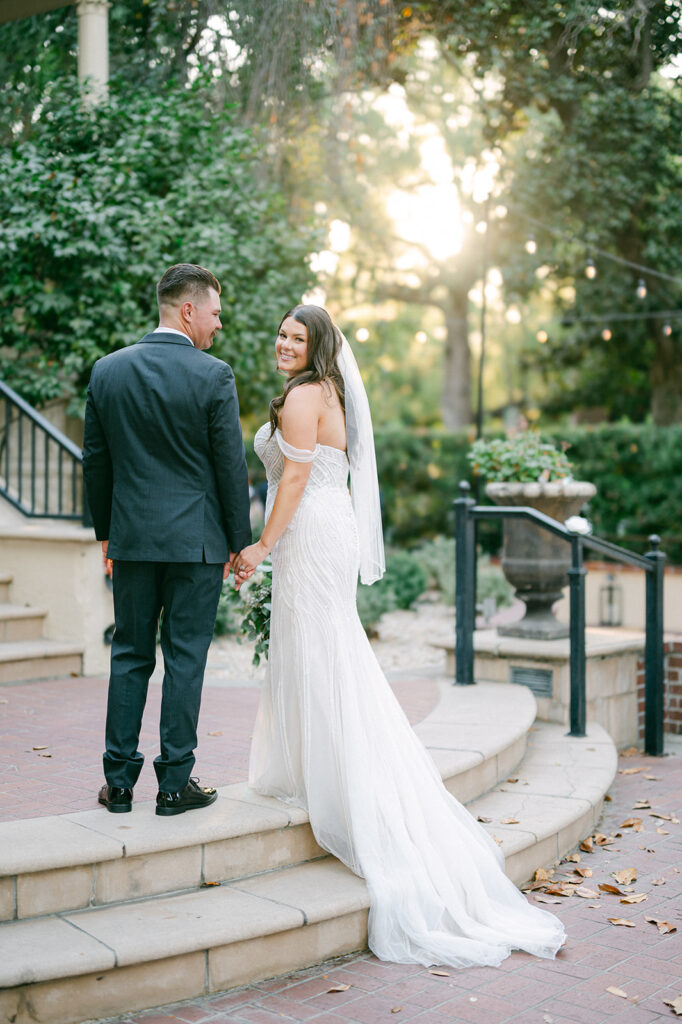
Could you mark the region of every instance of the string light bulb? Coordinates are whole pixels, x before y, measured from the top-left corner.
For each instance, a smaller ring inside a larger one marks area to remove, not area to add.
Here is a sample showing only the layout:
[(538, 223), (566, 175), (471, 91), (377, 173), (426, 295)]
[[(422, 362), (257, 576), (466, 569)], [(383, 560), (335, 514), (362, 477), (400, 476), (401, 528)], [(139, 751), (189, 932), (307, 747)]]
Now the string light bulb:
[(428, 340), (428, 336), (426, 332), (420, 329), (415, 335), (415, 340), (420, 344), (424, 344)]
[(647, 294), (647, 287), (644, 279), (640, 277), (637, 287), (636, 292), (637, 298), (641, 300), (645, 298)]
[(356, 332), (355, 336), (357, 341), (361, 343), (365, 342), (369, 339), (370, 333), (367, 328), (361, 327)]
[(667, 323), (665, 323), (662, 328), (662, 332), (664, 336), (669, 337), (672, 333), (672, 328), (671, 324)]
[(531, 233), (525, 243), (525, 248), (528, 254), (533, 255), (537, 252), (537, 243), (533, 234)]
[(612, 337), (612, 330), (608, 327), (604, 327), (601, 332), (601, 336), (604, 341), (609, 341)]
[(589, 280), (594, 280), (597, 275), (597, 269), (592, 258), (591, 257), (586, 260), (585, 275)]
[(536, 334), (537, 341), (542, 344), (546, 343), (548, 340), (548, 334), (546, 330), (540, 328)]

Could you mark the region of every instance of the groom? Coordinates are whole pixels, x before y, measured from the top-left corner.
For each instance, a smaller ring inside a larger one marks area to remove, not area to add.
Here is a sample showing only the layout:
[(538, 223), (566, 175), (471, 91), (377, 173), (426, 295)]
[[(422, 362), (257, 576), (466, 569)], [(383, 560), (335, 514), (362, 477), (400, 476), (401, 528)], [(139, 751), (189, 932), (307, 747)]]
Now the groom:
[(156, 814), (174, 815), (215, 802), (217, 791), (191, 780), (204, 670), (221, 588), (235, 555), (251, 541), (248, 480), (233, 371), (227, 364), (205, 353), (221, 327), (220, 284), (208, 270), (192, 263), (169, 267), (157, 285), (160, 325), (137, 343), (99, 359), (93, 368), (86, 407), (83, 470), (96, 535), (113, 566), (115, 631), (112, 643), (104, 761), (105, 783), (97, 799), (112, 812), (130, 812), (134, 787), (144, 762), (138, 744), (149, 679), (155, 666), (158, 622), (162, 614), (161, 641), (165, 669), (160, 722), (160, 754), (154, 762), (158, 783)]

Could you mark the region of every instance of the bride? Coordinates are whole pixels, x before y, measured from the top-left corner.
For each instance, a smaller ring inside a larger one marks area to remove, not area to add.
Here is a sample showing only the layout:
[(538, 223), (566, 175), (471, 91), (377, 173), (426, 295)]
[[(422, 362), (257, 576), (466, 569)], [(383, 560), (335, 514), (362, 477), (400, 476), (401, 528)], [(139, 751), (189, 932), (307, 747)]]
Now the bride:
[(300, 304), (283, 317), (276, 340), (277, 366), (287, 377), (282, 394), (270, 403), (270, 422), (258, 430), (254, 445), (268, 476), (266, 523), (261, 539), (234, 557), (236, 587), (240, 586), (271, 551), (273, 568), (271, 627), (267, 678), (258, 713), (251, 752), (250, 783), (257, 791), (305, 808), (318, 844), (366, 880), (370, 895), (369, 946), (381, 960), (457, 966), (498, 965), (515, 947), (542, 957), (553, 957), (566, 938), (561, 923), (550, 913), (531, 906), (504, 873), (502, 854), (487, 833), (444, 787), (434, 763), (413, 732), (377, 662), (356, 612), (357, 576), (367, 585), (382, 577), (384, 565), (378, 485), (370, 413), (360, 373), (348, 343), (322, 307)]

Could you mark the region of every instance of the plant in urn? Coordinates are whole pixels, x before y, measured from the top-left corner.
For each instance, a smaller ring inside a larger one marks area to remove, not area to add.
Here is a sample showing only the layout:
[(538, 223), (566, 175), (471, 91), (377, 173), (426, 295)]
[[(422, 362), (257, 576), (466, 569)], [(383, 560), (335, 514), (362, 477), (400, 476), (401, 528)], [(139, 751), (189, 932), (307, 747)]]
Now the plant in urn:
[[(496, 505), (534, 508), (562, 523), (570, 519), (569, 528), (579, 531), (590, 526), (576, 515), (597, 491), (592, 483), (572, 480), (572, 468), (564, 450), (551, 443), (541, 442), (536, 434), (528, 432), (511, 439), (476, 440), (467, 454), (475, 475), (487, 478), (486, 493)], [(567, 573), (571, 563), (570, 545), (527, 519), (505, 519), (503, 525), (502, 570), (527, 608), (522, 620), (497, 628), (500, 634), (535, 639), (557, 639), (569, 636), (569, 627), (557, 620), (552, 609), (568, 582)]]

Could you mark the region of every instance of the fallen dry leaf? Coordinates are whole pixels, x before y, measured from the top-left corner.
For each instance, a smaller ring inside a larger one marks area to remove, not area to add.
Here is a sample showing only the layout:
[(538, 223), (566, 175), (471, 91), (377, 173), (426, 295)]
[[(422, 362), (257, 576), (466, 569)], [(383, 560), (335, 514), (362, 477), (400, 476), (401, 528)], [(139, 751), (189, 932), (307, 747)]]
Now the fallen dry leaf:
[(623, 904), (635, 904), (640, 903), (648, 899), (648, 893), (635, 893), (633, 894), (624, 896), (619, 900)]
[(603, 834), (599, 833), (594, 833), (594, 841), (598, 846), (603, 846), (611, 844), (616, 841), (614, 837), (608, 837)]
[[(649, 816), (656, 818), (661, 819), (668, 821), (672, 821), (672, 815), (663, 813), (655, 812), (652, 811)], [(41, 748), (33, 748), (36, 749), (43, 749)]]
[(501, 824), (505, 824), (506, 825), (519, 823), (519, 819), (517, 819), (513, 817), (508, 817), (504, 819), (501, 819)]
[(578, 867), (573, 869), (575, 873), (579, 875), (584, 878), (592, 877), (593, 873), (592, 869), (585, 867)]
[(548, 871), (541, 867), (536, 869), (534, 876), (534, 881), (541, 882), (549, 880), (552, 871)]
[(612, 877), (621, 885), (627, 885), (637, 880), (637, 868), (628, 868), (612, 873)]
[(402, 1011), (402, 1006), (396, 1006), (391, 1009), (391, 1014), (396, 1014)]
[(664, 1005), (666, 1005), (672, 1008), (677, 1016), (682, 1016), (682, 994), (673, 1000), (663, 1000)]
[(430, 969), (429, 972), (430, 974), (441, 977), (450, 977), (449, 972), (437, 969)]
[(51, 758), (52, 754), (48, 752), (41, 752), (40, 751), (39, 756), (47, 758)]
[(657, 834), (664, 835), (669, 835), (670, 833), (669, 831), (664, 829), (660, 827), (659, 826), (656, 830)]
[(584, 886), (580, 886), (574, 890), (575, 894), (576, 895), (583, 898), (599, 898), (599, 893), (594, 890)]
[(505, 780), (509, 783), (513, 784), (518, 782), (519, 781), (518, 777), (512, 777)]
[(580, 863), (581, 859), (580, 854), (576, 852), (569, 855), (564, 859), (568, 862)]
[(619, 828), (632, 828), (638, 831), (638, 827), (642, 826), (642, 818), (629, 818), (622, 822)]
[(33, 751), (40, 751), (45, 750), (47, 749), (47, 745), (36, 745), (32, 747)]
[(593, 837), (588, 837), (580, 843), (580, 848), (583, 852), (594, 853), (594, 848)]
[(200, 888), (206, 888), (219, 886), (222, 884), (217, 881), (205, 881), (200, 884)]
[(605, 802), (612, 802), (613, 797), (609, 794), (605, 794), (603, 798)]
[(621, 751), (619, 756), (624, 757), (629, 757), (638, 755), (641, 752), (639, 748), (635, 746), (631, 746)]
[(550, 886), (545, 889), (545, 892), (549, 895), (553, 895), (565, 897), (570, 897), (574, 890), (571, 888), (561, 885), (563, 886)]
[(635, 923), (629, 920), (621, 918), (608, 918), (608, 921), (614, 925), (618, 926), (631, 927), (636, 927)]
[(613, 986), (606, 987), (606, 991), (612, 994), (621, 998), (628, 998), (627, 993), (621, 989), (617, 987)]
[(660, 777), (655, 776), (650, 774), (645, 774), (644, 773), (643, 778), (648, 780), (651, 781), (660, 781)]
[(647, 800), (638, 800), (633, 806), (632, 810), (645, 809), (650, 809), (652, 804)]
[(670, 934), (676, 932), (678, 928), (666, 921), (647, 916), (644, 920), (650, 923), (655, 924), (661, 934)]
[(491, 817), (487, 817), (479, 815), (477, 818), (477, 821), (483, 823), (488, 823), (492, 822), (493, 819)]
[(219, 731), (210, 731), (206, 734), (209, 736), (221, 736), (223, 735), (222, 731), (218, 730)]
[(624, 893), (617, 887), (609, 883), (600, 883), (598, 887), (601, 891), (617, 895), (624, 895)]
[(663, 885), (666, 884), (666, 879), (661, 877), (661, 878), (652, 879), (651, 884), (657, 886)]
[(535, 901), (545, 904), (554, 904), (556, 905), (561, 903), (561, 900), (556, 898), (545, 895), (539, 893), (535, 893), (534, 896)]
[(636, 768), (620, 769), (618, 774), (629, 775), (636, 774), (642, 771), (641, 766)]
[(493, 839), (497, 845), (502, 845), (502, 841), (500, 838), (493, 834)]
[(347, 984), (340, 983), (334, 986), (333, 986), (327, 990), (327, 993), (338, 993), (343, 992), (348, 990), (351, 986)]

